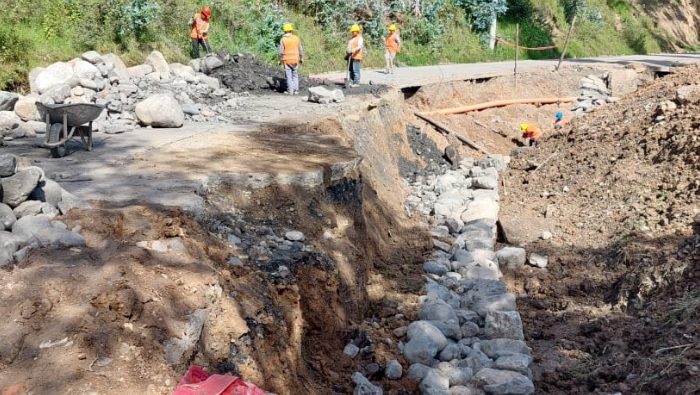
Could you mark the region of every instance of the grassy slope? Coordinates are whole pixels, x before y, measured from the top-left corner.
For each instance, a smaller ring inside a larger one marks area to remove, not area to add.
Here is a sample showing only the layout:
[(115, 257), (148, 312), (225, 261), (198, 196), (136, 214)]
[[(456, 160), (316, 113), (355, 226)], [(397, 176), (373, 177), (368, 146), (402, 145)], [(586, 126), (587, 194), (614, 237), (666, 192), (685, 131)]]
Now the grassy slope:
[[(157, 0), (161, 7), (155, 18), (140, 33), (131, 29), (123, 6), (146, 0), (18, 0), (10, 4), (0, 4), (0, 12), (19, 23), (0, 25), (0, 88), (26, 90), (26, 74), (31, 68), (73, 58), (90, 49), (103, 53), (118, 52), (127, 63), (139, 63), (151, 50), (158, 49), (171, 61), (187, 63), (189, 49), (187, 21), (200, 4), (193, 0)], [(212, 45), (218, 49), (225, 48), (233, 52), (252, 52), (272, 62), (280, 25), (286, 20), (293, 22), (304, 43), (306, 53), (305, 72), (311, 73), (344, 69), (343, 52), (347, 35), (326, 33), (309, 17), (285, 8), (275, 10), (273, 6), (251, 1), (213, 3)], [(589, 0), (584, 10), (580, 11), (568, 55), (573, 57), (660, 52), (667, 43), (667, 34), (653, 30), (653, 23), (624, 0)], [(453, 7), (447, 10), (454, 16), (443, 19), (447, 28), (440, 41), (431, 47), (417, 44), (408, 33), (403, 36), (405, 46), (398, 60), (409, 65), (420, 65), (450, 62), (476, 62), (513, 59), (514, 48), (500, 45), (493, 51), (483, 50), (479, 36), (469, 31), (462, 11)], [(511, 12), (499, 21), (498, 34), (512, 42), (515, 38), (516, 22), (520, 28), (520, 44), (527, 46), (562, 45), (569, 25), (560, 0), (519, 0), (512, 3), (524, 4), (524, 8), (511, 7)], [(383, 67), (383, 52), (379, 42), (371, 42), (365, 67)], [(521, 51), (520, 58), (554, 58), (560, 56), (558, 50), (534, 51)], [(405, 16), (406, 27), (411, 21), (411, 17)]]

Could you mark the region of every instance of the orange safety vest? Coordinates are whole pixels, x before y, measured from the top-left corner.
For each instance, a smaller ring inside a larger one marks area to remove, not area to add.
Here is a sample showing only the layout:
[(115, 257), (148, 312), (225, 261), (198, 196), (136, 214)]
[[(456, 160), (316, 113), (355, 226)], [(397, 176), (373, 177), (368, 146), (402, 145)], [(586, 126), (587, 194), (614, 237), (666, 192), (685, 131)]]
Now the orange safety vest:
[(200, 38), (204, 39), (208, 39), (209, 21), (204, 19), (200, 13), (195, 13), (194, 20), (192, 26), (191, 34), (191, 38), (196, 39)]
[(283, 51), (281, 55), (281, 59), (284, 64), (298, 64), (300, 59), (300, 53), (301, 45), (300, 40), (297, 36), (293, 35), (284, 35), (281, 40), (282, 41)]
[(524, 131), (523, 136), (532, 140), (538, 140), (542, 137), (542, 133), (538, 127), (534, 125), (528, 125), (527, 129)]
[(360, 41), (362, 37), (360, 34), (355, 35), (357, 36), (352, 37), (349, 43), (349, 45), (352, 54), (351, 57), (354, 60), (361, 61), (363, 58), (363, 49), (360, 45)]
[(399, 34), (394, 31), (395, 32), (390, 32), (386, 39), (386, 50), (389, 52), (394, 53), (398, 53), (400, 48), (400, 46), (398, 40), (399, 36), (397, 35)]

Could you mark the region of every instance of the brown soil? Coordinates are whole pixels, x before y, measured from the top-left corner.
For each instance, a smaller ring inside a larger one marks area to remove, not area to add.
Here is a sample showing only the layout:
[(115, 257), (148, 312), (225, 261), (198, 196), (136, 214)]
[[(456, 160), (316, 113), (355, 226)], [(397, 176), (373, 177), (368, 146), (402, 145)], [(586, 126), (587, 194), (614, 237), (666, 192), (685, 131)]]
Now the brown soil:
[[(234, 145), (223, 140), (207, 155), (185, 155), (189, 143), (176, 144), (135, 158), (125, 171), (185, 173), (192, 166), (214, 172), (236, 168), (253, 154), (262, 159), (245, 167), (246, 172), (265, 162), (278, 171), (322, 164), (313, 141), (337, 145), (337, 157), (362, 156), (361, 175), (315, 189), (275, 187), (248, 192), (226, 186), (210, 191), (207, 214), (196, 221), (178, 209), (141, 205), (118, 207), (96, 202), (92, 210), (74, 210), (61, 219), (71, 228), (80, 225), (88, 246), (66, 250), (38, 250), (26, 261), (9, 271), (0, 271), (0, 306), (6, 317), (0, 324), (0, 391), (18, 389), (17, 394), (169, 394), (191, 362), (210, 370), (235, 374), (277, 394), (351, 394), (350, 374), (358, 370), (382, 386), (387, 394), (417, 394), (417, 384), (407, 377), (394, 382), (372, 373), (372, 364), (396, 358), (403, 362), (393, 331), (413, 320), (423, 282), (421, 265), (430, 243), (416, 219), (406, 218), (401, 207), (405, 193), (398, 173), (402, 158), (420, 163), (407, 142), (406, 125), (416, 125), (441, 148), (460, 144), (412, 116), (413, 112), (508, 98), (576, 95), (578, 81), (591, 70), (569, 69), (557, 76), (547, 71), (521, 77), (516, 88), (511, 78), (428, 87), (406, 95), (406, 106), (395, 92), (365, 102), (360, 111), (287, 129), (271, 127)], [(660, 102), (674, 99), (677, 87), (697, 82), (698, 68), (690, 68), (659, 80), (619, 102), (570, 121), (562, 132), (553, 133), (549, 127), (554, 114), (568, 106), (516, 106), (437, 118), (491, 152), (509, 154), (519, 139), (518, 125), (526, 121), (541, 124), (548, 136), (538, 148), (521, 150), (502, 179), (502, 219), (519, 225), (521, 243), (530, 251), (549, 255), (549, 268), (507, 273), (508, 286), (518, 294), (528, 343), (534, 348), (536, 392), (548, 394), (621, 393), (691, 393), (698, 388), (697, 312), (700, 302), (694, 283), (700, 240), (693, 229), (697, 206), (698, 111), (700, 95), (696, 93), (677, 109), (666, 111), (664, 122), (654, 123)], [(164, 342), (182, 334), (192, 312), (208, 308), (208, 322), (191, 357), (176, 367), (164, 360)], [(286, 228), (303, 231), (312, 250), (276, 250), (272, 256), (254, 254), (270, 235), (283, 236)], [(180, 238), (188, 251), (160, 253), (135, 246), (138, 241), (171, 241)], [(365, 350), (354, 361), (341, 353), (350, 340)], [(222, 234), (235, 234), (243, 241), (236, 247), (224, 242)], [(292, 272), (287, 278), (276, 274), (281, 263)], [(243, 267), (227, 264), (231, 256), (241, 257)], [(551, 240), (538, 239), (544, 229), (554, 234)], [(460, 145), (462, 155), (480, 155)]]

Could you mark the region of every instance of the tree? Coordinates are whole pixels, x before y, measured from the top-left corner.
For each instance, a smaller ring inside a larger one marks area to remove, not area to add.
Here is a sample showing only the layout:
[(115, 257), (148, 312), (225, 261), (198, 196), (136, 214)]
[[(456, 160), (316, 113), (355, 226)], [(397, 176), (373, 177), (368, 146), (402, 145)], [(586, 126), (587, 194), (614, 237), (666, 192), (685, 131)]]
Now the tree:
[(483, 33), (489, 32), (489, 48), (494, 50), (495, 43), (497, 19), (498, 15), (504, 14), (507, 10), (507, 0), (455, 0), (455, 4), (465, 9), (467, 16), (472, 27), (475, 31)]

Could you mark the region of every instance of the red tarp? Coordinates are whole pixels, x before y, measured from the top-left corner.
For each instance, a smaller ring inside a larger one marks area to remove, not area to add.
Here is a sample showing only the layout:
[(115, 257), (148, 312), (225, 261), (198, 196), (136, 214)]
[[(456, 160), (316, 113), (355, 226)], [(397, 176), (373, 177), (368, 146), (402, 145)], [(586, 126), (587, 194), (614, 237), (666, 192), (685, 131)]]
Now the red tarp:
[(219, 374), (210, 375), (199, 366), (192, 366), (180, 381), (172, 395), (265, 395), (264, 391), (252, 384), (245, 383), (242, 379), (229, 375), (217, 375)]

